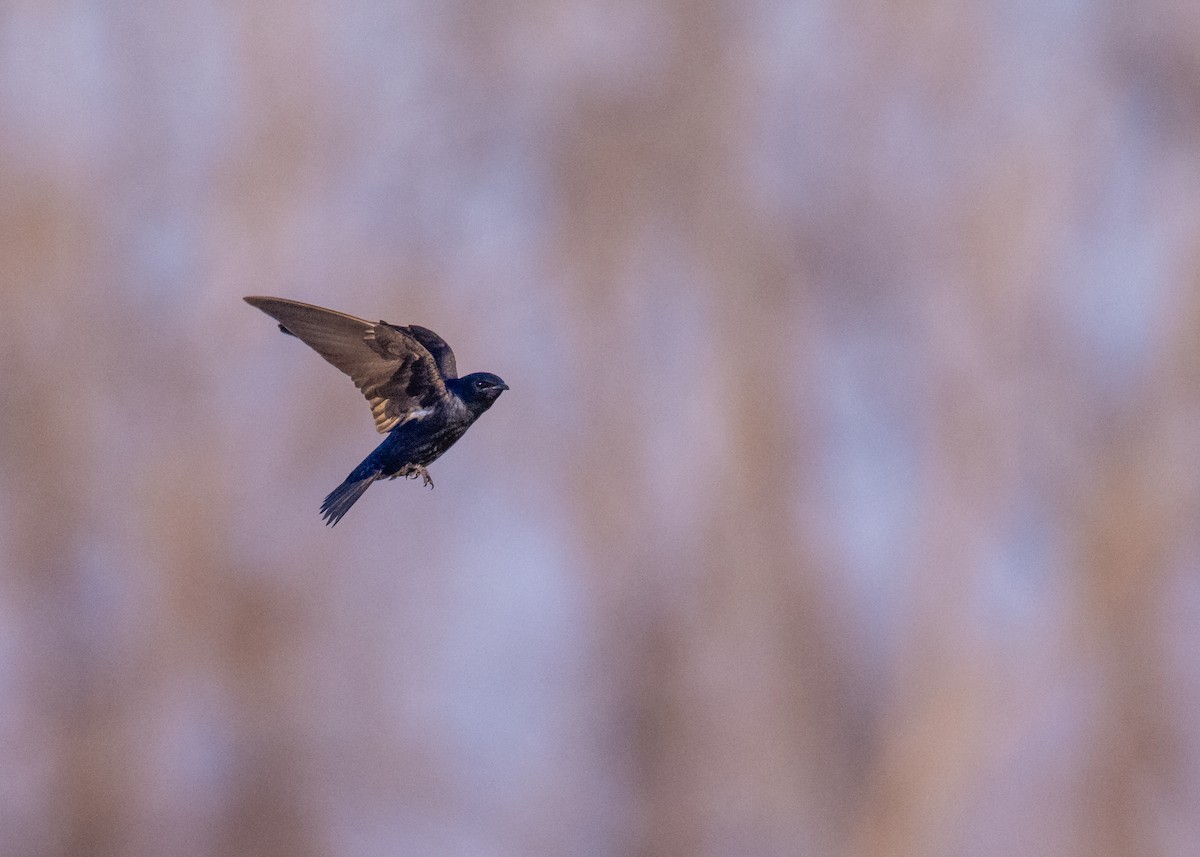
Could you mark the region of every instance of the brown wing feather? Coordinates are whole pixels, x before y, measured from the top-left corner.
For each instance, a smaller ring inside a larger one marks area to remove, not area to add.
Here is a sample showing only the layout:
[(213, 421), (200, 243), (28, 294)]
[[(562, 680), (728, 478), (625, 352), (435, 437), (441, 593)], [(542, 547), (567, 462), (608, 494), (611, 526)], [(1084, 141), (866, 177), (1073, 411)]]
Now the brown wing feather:
[[(284, 329), (314, 349), (326, 360), (351, 378), (370, 403), (377, 430), (382, 434), (409, 419), (416, 418), (447, 394), (443, 375), (434, 356), (419, 339), (403, 328), (382, 322), (376, 323), (313, 305), (273, 297), (246, 297), (246, 302), (276, 319)], [(453, 368), (452, 351), (449, 364)]]

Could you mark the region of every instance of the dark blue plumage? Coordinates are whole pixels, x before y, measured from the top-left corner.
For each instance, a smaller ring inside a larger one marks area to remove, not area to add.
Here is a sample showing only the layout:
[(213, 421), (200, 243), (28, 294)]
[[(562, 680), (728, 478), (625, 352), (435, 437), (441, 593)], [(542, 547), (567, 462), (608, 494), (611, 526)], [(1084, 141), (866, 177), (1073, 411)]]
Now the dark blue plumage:
[(320, 510), (328, 525), (335, 525), (375, 480), (420, 476), (429, 487), (434, 486), (426, 467), (453, 445), (508, 387), (497, 375), (477, 372), (458, 379), (453, 351), (436, 333), (416, 325), (398, 326), (381, 321), (374, 323), (326, 309), (279, 298), (248, 297), (244, 300), (278, 320), (281, 330), (304, 341), (353, 380), (370, 402), (378, 430), (388, 436), (325, 500)]
[(410, 478), (422, 477), (426, 485), (433, 487), (433, 482), (425, 468), (452, 446), (507, 387), (499, 377), (488, 373), (476, 373), (461, 379), (449, 379), (446, 384), (451, 397), (435, 406), (432, 413), (403, 423), (390, 431), (384, 441), (352, 472), (342, 484), (327, 496), (321, 510), (329, 525), (335, 525), (374, 480), (404, 476)]

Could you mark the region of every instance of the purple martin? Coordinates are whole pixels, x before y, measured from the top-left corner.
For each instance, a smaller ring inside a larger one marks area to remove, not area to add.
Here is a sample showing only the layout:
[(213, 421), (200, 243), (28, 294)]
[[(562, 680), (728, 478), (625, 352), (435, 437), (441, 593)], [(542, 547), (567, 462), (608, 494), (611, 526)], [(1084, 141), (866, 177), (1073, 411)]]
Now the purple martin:
[(448, 450), (509, 386), (494, 373), (473, 373), (459, 379), (451, 346), (433, 331), (416, 325), (400, 326), (381, 321), (376, 323), (324, 308), (280, 298), (252, 296), (244, 300), (274, 318), (282, 331), (303, 341), (353, 380), (370, 404), (377, 430), (388, 437), (325, 499), (320, 512), (328, 525), (335, 526), (374, 480), (420, 476), (429, 487), (434, 487), (426, 467)]

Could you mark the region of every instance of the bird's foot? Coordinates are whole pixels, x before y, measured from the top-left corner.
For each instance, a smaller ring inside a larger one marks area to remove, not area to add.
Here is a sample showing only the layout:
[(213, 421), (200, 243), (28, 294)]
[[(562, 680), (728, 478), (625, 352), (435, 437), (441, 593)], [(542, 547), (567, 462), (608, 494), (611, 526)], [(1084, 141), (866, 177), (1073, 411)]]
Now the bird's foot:
[(432, 489), (434, 485), (433, 481), (425, 467), (420, 465), (410, 465), (405, 469), (404, 476), (409, 479), (414, 479), (420, 476), (424, 485)]

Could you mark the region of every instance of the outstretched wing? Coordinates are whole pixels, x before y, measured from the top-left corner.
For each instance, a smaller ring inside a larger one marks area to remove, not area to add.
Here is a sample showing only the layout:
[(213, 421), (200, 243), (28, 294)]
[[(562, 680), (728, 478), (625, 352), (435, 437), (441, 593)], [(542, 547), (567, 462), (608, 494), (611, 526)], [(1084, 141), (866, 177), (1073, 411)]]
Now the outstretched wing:
[(370, 403), (377, 430), (383, 434), (408, 420), (421, 418), (440, 400), (448, 395), (444, 378), (454, 376), (455, 366), (453, 352), (438, 335), (424, 328), (395, 326), (382, 321), (375, 323), (334, 311), (286, 299), (253, 296), (245, 298), (246, 302), (276, 319), (284, 332), (294, 335), (318, 352), (322, 357), (351, 378)]

